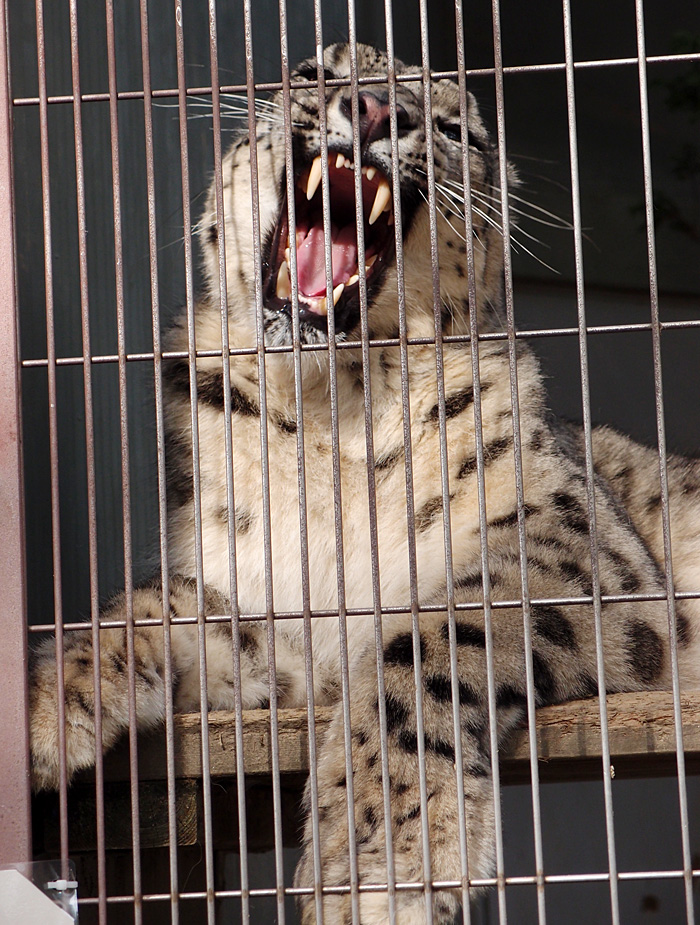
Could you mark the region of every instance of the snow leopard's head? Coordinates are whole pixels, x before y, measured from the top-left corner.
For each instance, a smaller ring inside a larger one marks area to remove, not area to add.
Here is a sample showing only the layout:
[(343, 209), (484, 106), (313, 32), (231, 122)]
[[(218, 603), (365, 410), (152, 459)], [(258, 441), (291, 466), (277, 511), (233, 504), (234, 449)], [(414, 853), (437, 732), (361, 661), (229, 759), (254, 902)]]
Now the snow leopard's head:
[[(260, 278), (266, 343), (272, 347), (292, 342), (292, 318), (297, 304), (302, 343), (325, 343), (331, 312), (337, 338), (352, 339), (359, 337), (361, 309), (366, 294), (368, 327), (372, 337), (396, 336), (401, 293), (405, 301), (410, 330), (415, 335), (430, 333), (434, 316), (434, 294), (439, 284), (439, 308), (447, 333), (468, 332), (469, 303), (462, 150), (463, 142), (469, 145), (469, 157), (477, 305), (492, 305), (500, 299), (503, 251), (501, 231), (498, 157), (471, 95), (467, 94), (467, 137), (463, 139), (459, 86), (452, 80), (433, 81), (430, 98), (436, 217), (431, 231), (424, 90), (419, 74), (396, 61), (396, 170), (392, 162), (391, 117), (386, 54), (361, 44), (357, 52), (358, 77), (371, 79), (359, 86), (355, 132), (350, 81), (351, 57), (349, 45), (337, 44), (324, 51), (325, 113), (319, 111), (316, 59), (308, 59), (292, 73), (293, 84), (310, 83), (290, 91), (289, 130), (285, 128), (285, 102), (281, 91), (257, 108), (256, 146), (261, 252)], [(238, 321), (242, 312), (255, 322), (254, 220), (251, 193), (251, 145), (248, 135), (239, 138), (224, 160), (225, 245), (229, 311)], [(218, 294), (219, 254), (214, 190), (211, 191), (202, 227), (208, 284), (213, 295)], [(325, 238), (322, 132), (327, 140), (329, 241)], [(361, 234), (358, 238), (356, 197), (362, 200)]]

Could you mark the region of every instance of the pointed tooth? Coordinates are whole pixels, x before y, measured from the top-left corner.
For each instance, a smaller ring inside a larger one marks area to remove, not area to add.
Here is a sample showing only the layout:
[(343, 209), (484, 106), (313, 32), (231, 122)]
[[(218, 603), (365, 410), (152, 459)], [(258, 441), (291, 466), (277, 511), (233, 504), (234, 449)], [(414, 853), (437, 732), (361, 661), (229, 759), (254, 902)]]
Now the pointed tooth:
[(375, 176), (378, 170), (374, 167), (367, 167), (369, 168), (365, 168), (366, 172), (366, 176), (369, 181), (371, 181)]
[(287, 299), (291, 294), (291, 289), (289, 272), (287, 262), (282, 260), (278, 273), (276, 285), (276, 294), (279, 299)]
[(368, 221), (371, 226), (387, 208), (391, 200), (391, 191), (388, 182), (382, 177), (377, 188), (374, 203)]
[(345, 287), (345, 283), (341, 283), (333, 289), (333, 305), (336, 306), (343, 292)]
[(345, 157), (341, 154), (343, 153), (338, 152), (336, 159), (336, 163), (335, 165), (338, 169), (344, 166)]
[(307, 200), (311, 201), (321, 181), (321, 175), (322, 171), (320, 154), (313, 161), (310, 169), (306, 192)]
[(346, 285), (349, 286), (354, 284), (358, 282), (359, 280), (359, 275), (357, 274), (353, 274), (347, 281)]
[(315, 301), (313, 308), (319, 315), (327, 316), (328, 312), (327, 305), (327, 300), (325, 296)]
[(365, 270), (366, 272), (370, 270), (377, 259), (378, 255), (375, 254), (365, 260)]
[(290, 262), (291, 264), (290, 253), (290, 249), (288, 246), (285, 250), (285, 260), (289, 266)]

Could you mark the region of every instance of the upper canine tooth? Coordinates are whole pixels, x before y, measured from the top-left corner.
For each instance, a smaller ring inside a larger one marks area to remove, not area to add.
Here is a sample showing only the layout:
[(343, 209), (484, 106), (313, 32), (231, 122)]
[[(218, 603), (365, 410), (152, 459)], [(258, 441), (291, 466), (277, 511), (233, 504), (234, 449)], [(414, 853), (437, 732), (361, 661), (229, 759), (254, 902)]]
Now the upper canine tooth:
[(333, 305), (336, 306), (343, 292), (345, 287), (345, 283), (341, 283), (333, 289)]
[(287, 262), (282, 260), (278, 273), (276, 285), (276, 294), (279, 299), (287, 299), (291, 294), (291, 289), (289, 272)]
[(307, 186), (306, 196), (309, 201), (312, 199), (321, 181), (322, 168), (320, 154), (313, 161), (310, 169)]
[(336, 160), (336, 168), (340, 168), (344, 166), (345, 158), (343, 154), (339, 152), (337, 155)]
[(386, 179), (382, 178), (377, 188), (374, 203), (368, 221), (371, 226), (378, 218), (389, 206), (391, 199), (391, 191), (388, 183)]

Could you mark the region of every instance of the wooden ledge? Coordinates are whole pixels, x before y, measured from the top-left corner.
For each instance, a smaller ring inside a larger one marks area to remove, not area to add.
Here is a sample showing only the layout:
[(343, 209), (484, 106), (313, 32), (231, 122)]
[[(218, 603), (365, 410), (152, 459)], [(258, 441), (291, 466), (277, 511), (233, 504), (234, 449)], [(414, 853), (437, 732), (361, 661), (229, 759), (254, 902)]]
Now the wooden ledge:
[[(612, 773), (623, 776), (673, 773), (676, 765), (676, 751), (672, 696), (669, 691), (608, 695), (608, 720)], [(597, 699), (572, 702), (540, 709), (537, 714), (538, 762), (541, 779), (559, 780), (601, 777), (601, 757), (600, 717)], [(281, 774), (296, 774), (308, 771), (308, 730), (306, 709), (279, 710), (278, 737)], [(268, 710), (251, 710), (244, 713), (244, 764), (246, 775), (267, 775), (271, 774), (271, 748), (270, 715)], [(208, 717), (210, 767), (212, 777), (230, 777), (236, 774), (235, 739), (235, 719), (231, 712), (211, 712)], [(175, 717), (174, 734), (176, 777), (201, 779), (201, 714), (183, 714)], [(684, 746), (689, 771), (700, 771), (700, 690), (681, 694)], [(527, 729), (516, 731), (501, 757), (503, 783), (518, 782), (531, 778)], [(162, 780), (166, 778), (164, 729), (141, 737), (139, 747), (140, 776), (142, 780)], [(128, 751), (125, 743), (105, 757), (105, 776), (107, 780), (128, 780)], [(323, 736), (332, 715), (332, 707), (316, 709), (315, 727), (318, 740)]]
[[(605, 772), (617, 777), (675, 775), (677, 766), (672, 695), (667, 692), (610, 695), (607, 699), (611, 761)], [(542, 782), (603, 778), (598, 700), (592, 699), (543, 708), (536, 713), (538, 772)], [(176, 776), (175, 801), (179, 846), (198, 846), (203, 836), (201, 752), (201, 715), (188, 714), (175, 717), (174, 742)], [(244, 713), (243, 741), (248, 800), (253, 800), (256, 823), (249, 833), (249, 848), (268, 849), (274, 844), (271, 790), (270, 711), (257, 710)], [(217, 784), (212, 790), (215, 847), (236, 849), (235, 719), (232, 713), (215, 712), (208, 715), (210, 770)], [(168, 792), (165, 756), (165, 734), (162, 728), (139, 738), (139, 786), (141, 847), (162, 847), (168, 844)], [(296, 844), (301, 825), (299, 810), (308, 764), (308, 731), (306, 710), (280, 710), (278, 733), (285, 844)], [(108, 849), (129, 849), (132, 844), (128, 746), (125, 741), (105, 756), (105, 836)], [(94, 852), (97, 841), (94, 772), (80, 774), (69, 791), (69, 838), (72, 852)], [(700, 773), (700, 691), (682, 694), (681, 701), (686, 769), (691, 773)], [(519, 729), (500, 757), (502, 783), (529, 783), (531, 775), (527, 729)], [(55, 854), (60, 848), (58, 795), (40, 794), (35, 803), (35, 818), (41, 822), (43, 849)], [(320, 708), (314, 714), (317, 737), (322, 738), (332, 716), (332, 708)]]

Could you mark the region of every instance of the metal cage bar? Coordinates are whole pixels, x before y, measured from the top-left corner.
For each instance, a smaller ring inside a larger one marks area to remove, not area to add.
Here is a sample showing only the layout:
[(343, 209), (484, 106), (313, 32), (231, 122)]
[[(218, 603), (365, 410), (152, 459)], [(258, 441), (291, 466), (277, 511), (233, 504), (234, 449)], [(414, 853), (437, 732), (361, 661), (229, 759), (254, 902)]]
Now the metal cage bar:
[[(74, 106), (74, 126), (78, 235), (80, 256), (79, 265), (82, 330), (87, 487), (90, 600), (90, 614), (92, 626), (93, 666), (93, 680), (95, 696), (95, 741), (102, 743), (102, 708), (99, 607), (95, 438), (90, 329), (90, 308), (87, 257), (87, 235), (82, 110), (80, 99), (80, 64), (78, 34), (78, 12), (75, 0), (70, 2), (71, 49), (71, 74), (73, 93), (76, 102)], [(95, 758), (95, 788), (97, 875), (97, 889), (100, 900), (98, 915), (100, 925), (107, 921), (106, 897), (107, 893), (103, 756), (102, 747), (97, 747)]]
[[(613, 333), (647, 332), (652, 330), (652, 322), (634, 322), (623, 324), (585, 325), (586, 335)], [(544, 329), (516, 330), (514, 334), (515, 339), (536, 339), (557, 336), (579, 336), (579, 327), (557, 327)], [(665, 331), (700, 328), (700, 320), (688, 319), (675, 321), (659, 321), (659, 331)], [(400, 338), (380, 338), (369, 341), (370, 350), (401, 345)], [(509, 336), (504, 332), (491, 332), (478, 335), (478, 341), (493, 341), (506, 340)], [(126, 362), (153, 361), (153, 353), (146, 352), (126, 354)], [(80, 365), (85, 361), (82, 356), (56, 358), (56, 366)], [(444, 335), (442, 339), (445, 344), (470, 343), (470, 335)], [(21, 360), (21, 368), (41, 368), (47, 366), (47, 358)], [(96, 355), (91, 358), (92, 364), (110, 364), (116, 362), (117, 355)], [(407, 346), (434, 345), (434, 339), (425, 337), (406, 339)], [(351, 350), (361, 348), (361, 342), (347, 340), (335, 345), (336, 350)], [(253, 356), (256, 351), (250, 348), (232, 348), (228, 351), (230, 356)], [(272, 355), (292, 352), (289, 345), (267, 347), (265, 352)], [(175, 351), (167, 351), (162, 354), (163, 359), (187, 359), (188, 354)], [(300, 344), (301, 350), (313, 352), (325, 350), (325, 346), (314, 344)], [(220, 351), (196, 351), (196, 357), (222, 356)]]
[(679, 806), (684, 877), (685, 900), (688, 925), (692, 925), (695, 920), (692, 874), (693, 863), (690, 850), (687, 789), (680, 698), (675, 591), (672, 558), (668, 478), (661, 355), (661, 337), (659, 311), (659, 293), (656, 255), (648, 92), (646, 71), (645, 34), (643, 0), (635, 0), (635, 19), (639, 66), (640, 113), (644, 177), (645, 214), (647, 237), (647, 254), (649, 270), (650, 308), (652, 323), (652, 343), (660, 485), (665, 574), (675, 727)]
[[(379, 569), (379, 551), (375, 471), (370, 461), (375, 459), (374, 446), (369, 344), (370, 340), (366, 275), (361, 272), (359, 280), (360, 318), (365, 443), (368, 479), (368, 498), (374, 638), (377, 674), (378, 714), (381, 741), (380, 762), (382, 773), (383, 820), (385, 834), (388, 906), (390, 925), (396, 925), (396, 875), (394, 862), (388, 747), (388, 732), (384, 662), (383, 628), (381, 617), (381, 593)], [(353, 131), (354, 194), (356, 207), (357, 267), (365, 267), (365, 245), (361, 172), (361, 149), (359, 132)], [(348, 0), (348, 28), (350, 52), (350, 78), (351, 116), (353, 124), (358, 126), (360, 107), (359, 99), (360, 85), (357, 62), (357, 31), (355, 0)]]
[(151, 285), (150, 289), (152, 322), (154, 395), (156, 439), (160, 569), (162, 588), (162, 609), (165, 701), (164, 710), (167, 790), (168, 840), (168, 860), (170, 884), (171, 919), (172, 925), (178, 925), (180, 908), (178, 893), (177, 825), (174, 732), (172, 641), (169, 599), (170, 584), (167, 527), (167, 510), (162, 342), (160, 315), (156, 205), (154, 139), (148, 13), (147, 0), (139, 0), (140, 21), (141, 62), (144, 98), (144, 131), (147, 199), (148, 203), (148, 242)]
[[(582, 70), (609, 67), (638, 66), (638, 58), (634, 56), (611, 59), (595, 59), (573, 62), (574, 70)], [(564, 72), (567, 66), (563, 61), (549, 64), (540, 64), (503, 66), (502, 71), (503, 75), (556, 72)], [(700, 60), (700, 53), (693, 53), (647, 56), (646, 60), (647, 64), (682, 62), (692, 63)], [(258, 92), (272, 92), (282, 89), (282, 82), (256, 82), (255, 87)], [(451, 79), (457, 81), (460, 73), (456, 70), (432, 71), (432, 80)], [(465, 72), (466, 77), (487, 76), (494, 76), (495, 68), (469, 68)], [(212, 90), (211, 86), (204, 85), (185, 88), (187, 95), (196, 96), (210, 94)], [(245, 93), (247, 84), (220, 85), (219, 93)], [(13, 100), (14, 106), (29, 106), (38, 105), (39, 97), (18, 97)], [(83, 102), (103, 102), (109, 100), (109, 95), (104, 93), (83, 94)], [(52, 104), (73, 102), (73, 96), (69, 94), (49, 96), (46, 101)], [(166, 88), (153, 91), (153, 98), (177, 97), (178, 90)], [(143, 91), (136, 91), (122, 91), (117, 95), (120, 100), (143, 98)], [(349, 85), (348, 79), (329, 80), (328, 87)], [(397, 83), (414, 80), (414, 75), (397, 75)], [(368, 85), (384, 82), (383, 78), (367, 78), (362, 81)], [(297, 89), (308, 84), (292, 83), (290, 88)]]
[(599, 706), (600, 712), (605, 818), (609, 874), (611, 913), (613, 925), (619, 925), (620, 915), (618, 888), (618, 874), (614, 828), (610, 752), (603, 645), (602, 611), (595, 496), (596, 498), (592, 443), (592, 426), (586, 326), (580, 193), (571, 17), (570, 0), (563, 0), (564, 37), (565, 41), (567, 105), (574, 233), (576, 290), (579, 325), (579, 348), (585, 452), (586, 483), (590, 544), (591, 578), (593, 597)]
[(199, 413), (197, 393), (194, 269), (191, 211), (191, 198), (187, 125), (187, 99), (185, 89), (185, 56), (184, 9), (181, 0), (175, 0), (175, 24), (178, 100), (178, 117), (184, 236), (186, 311), (192, 452), (193, 481), (197, 623), (197, 656), (199, 673), (201, 732), (202, 788), (206, 892), (206, 913), (208, 925), (214, 925), (215, 915), (213, 837), (211, 782), (209, 763), (209, 733), (207, 719), (208, 706), (207, 679), (207, 659), (205, 633), (205, 596), (203, 558), (200, 443), (199, 438)]

